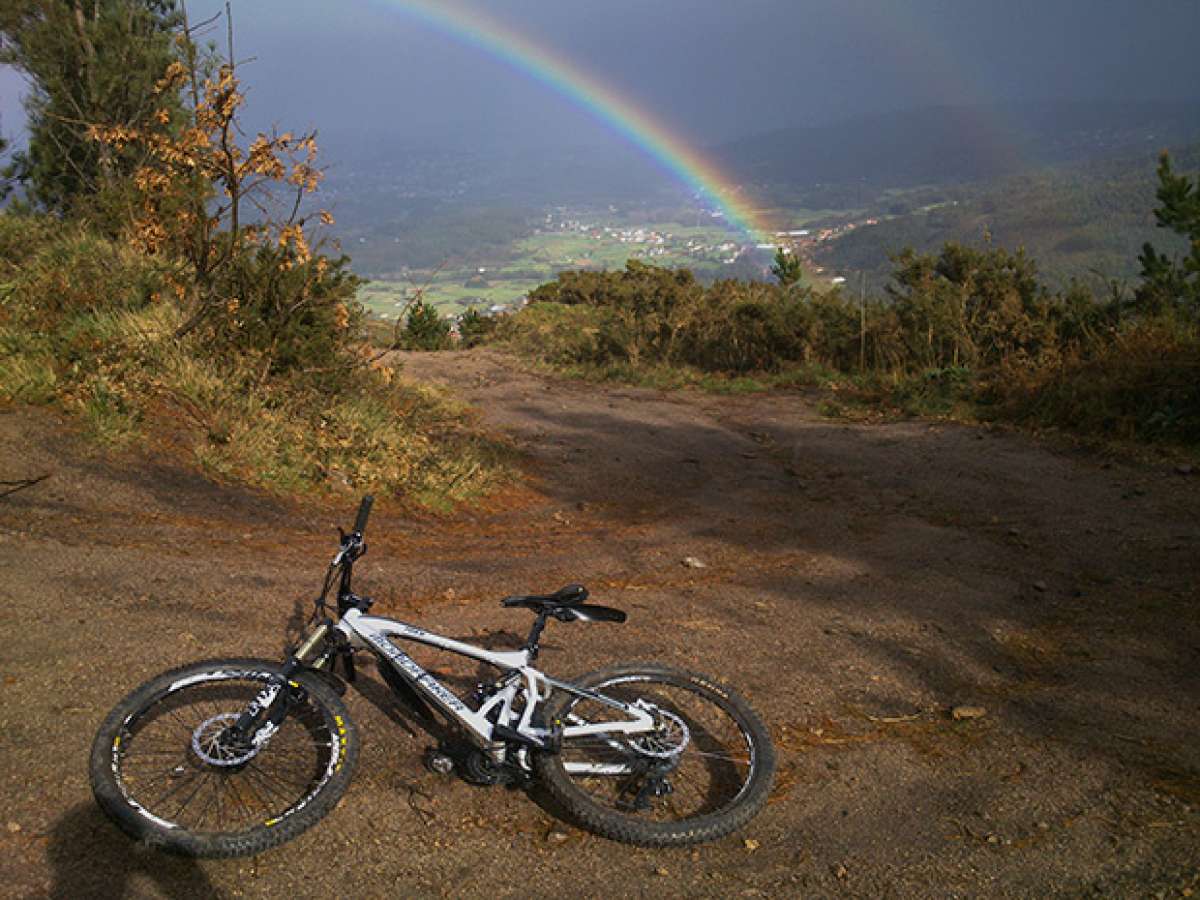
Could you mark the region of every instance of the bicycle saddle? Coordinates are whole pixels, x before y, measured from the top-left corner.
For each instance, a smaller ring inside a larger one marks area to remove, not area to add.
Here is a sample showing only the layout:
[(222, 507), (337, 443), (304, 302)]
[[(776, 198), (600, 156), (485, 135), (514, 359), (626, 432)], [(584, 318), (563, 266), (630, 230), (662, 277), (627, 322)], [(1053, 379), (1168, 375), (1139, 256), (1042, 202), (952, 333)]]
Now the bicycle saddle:
[(577, 584), (570, 584), (551, 594), (539, 595), (512, 595), (501, 601), (504, 607), (521, 607), (530, 609), (540, 614), (549, 615), (564, 622), (575, 621), (595, 621), (624, 622), (627, 617), (623, 611), (605, 606), (584, 603), (588, 596), (588, 591), (584, 586)]
[(509, 596), (502, 601), (502, 605), (506, 607), (525, 607), (533, 609), (550, 608), (575, 605), (583, 602), (588, 596), (588, 590), (581, 584), (568, 584), (552, 594), (538, 595), (534, 594)]

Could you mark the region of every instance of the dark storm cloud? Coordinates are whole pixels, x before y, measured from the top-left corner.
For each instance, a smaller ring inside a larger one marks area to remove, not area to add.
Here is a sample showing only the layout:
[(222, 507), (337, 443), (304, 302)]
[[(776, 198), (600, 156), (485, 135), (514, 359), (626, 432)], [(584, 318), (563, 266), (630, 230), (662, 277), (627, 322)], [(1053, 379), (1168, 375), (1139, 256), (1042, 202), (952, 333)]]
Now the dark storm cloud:
[[(737, 0), (475, 0), (477, 8), (544, 43), (634, 100), (673, 129), (702, 144), (781, 126), (930, 104), (1063, 99), (1197, 99), (1200, 62), (1193, 45), (1200, 30), (1200, 5), (1189, 0), (1041, 0)], [(255, 116), (297, 127), (317, 125), (338, 139), (393, 140), (448, 146), (601, 142), (606, 131), (547, 87), (404, 14), (389, 0), (234, 0), (237, 55), (256, 59), (243, 70)], [(11, 132), (16, 117), (14, 81), (1, 79), (3, 128)], [(213, 0), (188, 4), (194, 21), (222, 7)]]

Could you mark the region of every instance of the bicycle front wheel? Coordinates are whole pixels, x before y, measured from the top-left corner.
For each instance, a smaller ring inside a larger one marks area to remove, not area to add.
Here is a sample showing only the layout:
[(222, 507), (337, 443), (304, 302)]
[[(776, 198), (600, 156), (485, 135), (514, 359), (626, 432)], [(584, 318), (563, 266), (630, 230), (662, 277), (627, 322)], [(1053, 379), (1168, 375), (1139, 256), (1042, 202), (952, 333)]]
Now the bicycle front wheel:
[[(615, 732), (595, 732), (564, 738), (560, 752), (540, 754), (537, 760), (538, 774), (552, 795), (586, 828), (617, 841), (647, 846), (680, 846), (718, 839), (744, 826), (766, 803), (775, 770), (774, 750), (762, 721), (741, 696), (703, 676), (667, 667), (641, 664), (612, 667), (588, 674), (573, 683), (580, 688), (651, 711), (658, 725), (653, 733), (626, 736)], [(558, 690), (547, 703), (544, 712), (547, 721), (567, 727), (627, 720), (629, 715), (598, 700)]]
[(318, 677), (302, 672), (292, 678), (304, 691), (276, 732), (260, 747), (232, 741), (229, 728), (257, 695), (282, 673), (277, 663), (251, 659), (220, 659), (196, 663), (158, 675), (124, 699), (107, 717), (93, 743), (89, 770), (93, 791), (100, 806), (130, 837), (190, 857), (228, 857), (254, 854), (292, 839), (331, 811), (348, 786), (358, 752), (357, 733), (338, 694)]

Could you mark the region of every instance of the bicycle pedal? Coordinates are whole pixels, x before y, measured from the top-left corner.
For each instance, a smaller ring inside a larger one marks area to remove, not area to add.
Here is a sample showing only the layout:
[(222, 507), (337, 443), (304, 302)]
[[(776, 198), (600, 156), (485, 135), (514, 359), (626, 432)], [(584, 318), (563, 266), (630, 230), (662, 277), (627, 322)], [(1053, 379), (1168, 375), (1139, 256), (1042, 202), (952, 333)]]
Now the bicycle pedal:
[(470, 783), (481, 786), (509, 785), (515, 780), (515, 773), (508, 765), (494, 763), (479, 751), (472, 751), (467, 754), (462, 762), (462, 776)]
[(445, 776), (451, 774), (455, 768), (455, 763), (452, 757), (440, 751), (431, 750), (425, 754), (424, 761), (426, 768), (433, 773)]

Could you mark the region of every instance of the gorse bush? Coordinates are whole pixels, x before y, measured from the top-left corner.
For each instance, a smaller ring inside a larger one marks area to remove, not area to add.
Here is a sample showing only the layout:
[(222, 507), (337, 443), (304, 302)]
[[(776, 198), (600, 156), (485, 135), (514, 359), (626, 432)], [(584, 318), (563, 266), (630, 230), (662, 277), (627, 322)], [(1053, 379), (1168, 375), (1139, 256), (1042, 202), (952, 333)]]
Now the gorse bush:
[[(561, 364), (608, 365), (690, 365), (706, 371), (743, 372), (770, 369), (802, 352), (802, 340), (796, 329), (802, 311), (804, 293), (783, 291), (766, 284), (723, 281), (706, 288), (688, 271), (659, 268), (631, 260), (621, 271), (564, 273), (554, 282), (540, 287), (530, 294), (530, 306), (498, 327), (500, 336), (531, 348), (548, 361)], [(540, 338), (532, 341), (524, 332), (532, 326)], [(563, 307), (581, 311), (552, 313), (550, 307)], [(547, 321), (555, 316), (560, 320), (556, 325)]]
[(495, 339), (504, 342), (522, 355), (562, 368), (597, 365), (596, 335), (605, 313), (594, 307), (569, 305), (549, 302), (530, 303), (515, 316), (506, 317), (497, 324), (494, 335)]
[(30, 232), (43, 235), (43, 242), (36, 250), (23, 243), (10, 249), (15, 251), (2, 267), (8, 270), (6, 312), (43, 329), (54, 330), (79, 313), (102, 310), (140, 308), (159, 296), (165, 285), (162, 269), (138, 253), (82, 228), (58, 225), (59, 235), (51, 240), (44, 240), (51, 230), (40, 227), (40, 219), (26, 216), (0, 215), (0, 233), (28, 222)]
[(4, 283), (17, 274), (27, 261), (44, 249), (51, 238), (64, 232), (62, 221), (50, 216), (40, 216), (15, 212), (10, 209), (0, 216), (0, 283)]
[(1035, 357), (1055, 339), (1048, 311), (1052, 301), (1037, 279), (1035, 266), (1020, 253), (1011, 254), (999, 249), (982, 251), (949, 243), (936, 258), (905, 251), (895, 258), (896, 268), (888, 291), (897, 320), (896, 340), (902, 345), (902, 364), (911, 369), (964, 365), (975, 366), (995, 364), (1014, 356)]
[(545, 308), (551, 305), (592, 309), (582, 334), (563, 337), (566, 344), (547, 344), (541, 355), (576, 364), (686, 365), (708, 372), (738, 373), (775, 371), (791, 363), (815, 363), (848, 372), (857, 368), (910, 372), (960, 366), (975, 368), (1037, 360), (1060, 354), (1065, 346), (1089, 339), (1112, 318), (1110, 313), (1077, 291), (1054, 295), (1038, 283), (1034, 263), (1002, 249), (976, 250), (950, 244), (937, 256), (900, 253), (888, 299), (874, 299), (861, 306), (836, 290), (825, 293), (757, 282), (718, 281), (705, 288), (686, 271), (660, 269), (631, 260), (622, 271), (567, 273), (530, 294), (532, 306), (501, 329), (510, 341), (530, 326), (544, 332)]
[(353, 352), (360, 344), (365, 313), (354, 297), (359, 279), (346, 269), (348, 259), (317, 256), (287, 261), (287, 250), (266, 244), (235, 255), (213, 289), (228, 299), (221, 314), (204, 317), (195, 329), (216, 346), (261, 360), (262, 369), (272, 374), (320, 372), (330, 376), (354, 363)]
[(1193, 323), (1165, 317), (1131, 323), (1113, 332), (1110, 339), (1091, 346), (1089, 352), (1071, 354), (1058, 365), (1020, 371), (996, 372), (980, 389), (981, 400), (997, 405), (996, 415), (1042, 425), (1065, 427), (1080, 433), (1150, 441), (1163, 440), (1200, 443), (1200, 329)]

